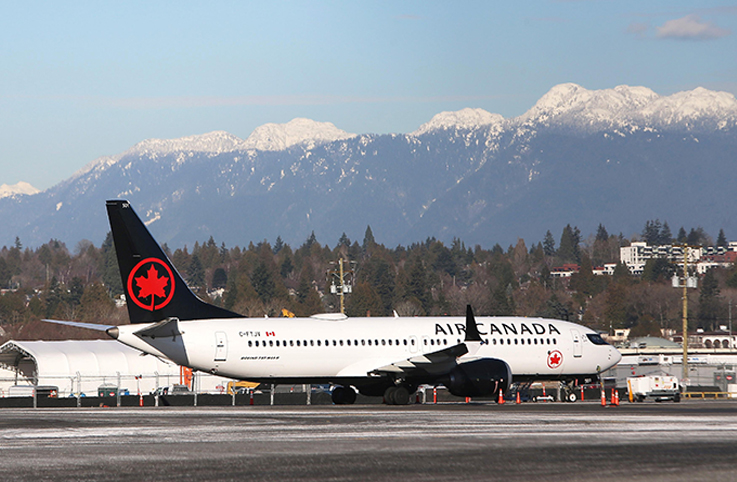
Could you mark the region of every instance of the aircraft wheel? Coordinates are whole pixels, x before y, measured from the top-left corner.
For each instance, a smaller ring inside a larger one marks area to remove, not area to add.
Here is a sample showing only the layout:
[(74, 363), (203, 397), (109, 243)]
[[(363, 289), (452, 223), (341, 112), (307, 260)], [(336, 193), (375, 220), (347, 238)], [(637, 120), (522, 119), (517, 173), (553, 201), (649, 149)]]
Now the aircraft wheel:
[(392, 387), (387, 388), (384, 393), (384, 403), (388, 405), (393, 405), (395, 404), (394, 397), (394, 393), (397, 389), (398, 388), (394, 386), (390, 386)]
[(392, 397), (394, 404), (399, 405), (405, 405), (409, 404), (410, 396), (408, 389), (402, 386), (398, 386), (394, 391)]
[(566, 397), (566, 401), (570, 402), (572, 403), (577, 401), (577, 395), (573, 392), (569, 392)]
[(356, 399), (356, 395), (354, 390), (350, 387), (345, 387), (339, 386), (334, 389), (331, 396), (333, 403), (337, 405), (349, 404), (353, 404)]
[(679, 403), (681, 401), (681, 397), (680, 393), (675, 393), (673, 399), (673, 400), (675, 403)]

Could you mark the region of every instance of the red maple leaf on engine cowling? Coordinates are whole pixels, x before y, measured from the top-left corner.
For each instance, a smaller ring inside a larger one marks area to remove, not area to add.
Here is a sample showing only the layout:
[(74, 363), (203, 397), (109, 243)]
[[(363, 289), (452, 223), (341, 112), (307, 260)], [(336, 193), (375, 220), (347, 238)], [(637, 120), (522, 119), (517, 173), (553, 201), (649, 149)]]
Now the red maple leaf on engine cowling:
[(145, 276), (136, 277), (135, 280), (137, 285), (140, 289), (138, 296), (138, 298), (146, 298), (151, 296), (151, 305), (153, 310), (155, 297), (164, 298), (166, 297), (165, 288), (169, 282), (169, 277), (159, 277), (156, 269), (152, 264), (147, 271)]

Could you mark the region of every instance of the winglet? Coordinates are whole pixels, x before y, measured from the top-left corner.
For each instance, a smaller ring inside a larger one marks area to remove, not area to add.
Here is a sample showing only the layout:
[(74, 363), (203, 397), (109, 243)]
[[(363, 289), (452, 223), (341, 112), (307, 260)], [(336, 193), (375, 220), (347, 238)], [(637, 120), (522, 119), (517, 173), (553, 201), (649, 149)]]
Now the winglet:
[(482, 342), (481, 336), (479, 332), (471, 306), (467, 304), (466, 317), (466, 327), (465, 329), (466, 335), (465, 342)]

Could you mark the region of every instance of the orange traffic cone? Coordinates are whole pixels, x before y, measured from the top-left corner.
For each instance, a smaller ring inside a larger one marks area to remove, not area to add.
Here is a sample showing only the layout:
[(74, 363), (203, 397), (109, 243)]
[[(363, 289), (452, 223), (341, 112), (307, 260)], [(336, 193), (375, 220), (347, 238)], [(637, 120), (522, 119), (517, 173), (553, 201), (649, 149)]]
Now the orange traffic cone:
[(605, 407), (606, 405), (606, 397), (605, 392), (603, 387), (602, 386), (601, 393), (601, 406)]
[(546, 388), (544, 383), (543, 382), (542, 389), (542, 400), (543, 402), (547, 401)]
[(519, 391), (517, 391), (516, 396), (516, 404), (521, 404), (520, 394)]
[(143, 397), (141, 393), (139, 391), (139, 407), (143, 407), (144, 405)]
[(615, 406), (619, 406), (619, 400), (618, 391), (615, 389), (612, 390), (611, 405)]
[(583, 403), (584, 399), (584, 389), (583, 384), (580, 389), (580, 394), (581, 392), (580, 398)]
[(502, 389), (500, 389), (498, 395), (498, 404), (504, 404), (505, 402), (503, 397), (503, 393)]

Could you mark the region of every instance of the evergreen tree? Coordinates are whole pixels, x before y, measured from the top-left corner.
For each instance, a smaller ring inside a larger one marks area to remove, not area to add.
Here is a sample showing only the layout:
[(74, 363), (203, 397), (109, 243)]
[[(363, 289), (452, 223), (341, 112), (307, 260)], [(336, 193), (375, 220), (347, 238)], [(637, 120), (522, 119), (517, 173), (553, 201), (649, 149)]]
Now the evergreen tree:
[(719, 247), (727, 247), (728, 245), (727, 239), (723, 229), (720, 229), (717, 239), (716, 245)]
[(101, 247), (102, 260), (103, 264), (102, 269), (102, 277), (104, 285), (107, 287), (111, 296), (116, 296), (124, 293), (116, 254), (112, 236), (112, 234), (109, 230)]
[(344, 231), (341, 236), (336, 247), (336, 249), (342, 247), (340, 246), (350, 247), (352, 243)]
[(580, 263), (580, 249), (579, 245), (580, 241), (580, 230), (576, 227), (572, 229), (569, 223), (563, 230), (558, 251), (558, 255), (561, 259), (563, 263)]
[(211, 285), (213, 289), (218, 289), (225, 288), (227, 285), (228, 277), (226, 271), (221, 267), (219, 267), (214, 270), (212, 278)]
[(546, 233), (543, 243), (543, 247), (545, 255), (551, 257), (556, 254), (555, 241), (552, 234), (549, 229)]
[(664, 222), (660, 233), (659, 240), (659, 245), (671, 245), (673, 242), (673, 238), (670, 227), (667, 222)]
[(651, 258), (646, 261), (641, 278), (643, 280), (652, 282), (669, 281), (675, 272), (675, 266), (670, 263), (667, 258)]
[(353, 288), (353, 292), (348, 298), (346, 305), (346, 314), (353, 317), (376, 316), (382, 309), (382, 303), (379, 296), (370, 284), (364, 282), (360, 282)]
[(683, 244), (687, 242), (687, 236), (688, 238), (686, 231), (684, 227), (681, 227), (678, 232), (677, 237), (677, 241), (679, 244)]
[(646, 221), (645, 227), (643, 228), (642, 235), (643, 240), (650, 246), (655, 246), (660, 244), (660, 237), (662, 226), (658, 218), (655, 220), (650, 220)]
[(204, 285), (205, 272), (199, 257), (197, 254), (193, 254), (187, 270), (187, 276), (188, 282), (191, 287), (203, 287)]
[(362, 248), (365, 252), (371, 247), (375, 245), (375, 240), (370, 225), (367, 225), (363, 241)]
[(281, 237), (279, 236), (278, 235), (274, 245), (272, 249), (274, 255), (278, 254), (283, 248), (284, 247), (284, 243)]
[(598, 225), (595, 241), (608, 241), (609, 237), (609, 235), (605, 227), (601, 224)]
[(263, 260), (259, 260), (251, 275), (251, 284), (263, 303), (269, 301), (274, 297), (276, 286), (271, 272)]

